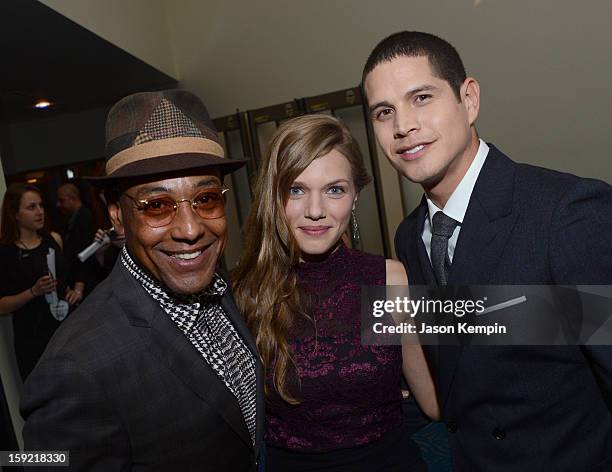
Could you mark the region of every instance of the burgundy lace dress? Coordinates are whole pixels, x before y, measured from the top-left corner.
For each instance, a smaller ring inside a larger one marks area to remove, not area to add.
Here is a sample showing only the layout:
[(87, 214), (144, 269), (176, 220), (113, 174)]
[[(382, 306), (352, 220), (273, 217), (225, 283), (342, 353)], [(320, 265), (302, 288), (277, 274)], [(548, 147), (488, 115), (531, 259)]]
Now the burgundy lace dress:
[(360, 339), (361, 285), (384, 285), (386, 280), (385, 258), (349, 249), (342, 245), (324, 261), (301, 263), (298, 268), (298, 278), (301, 290), (310, 297), (312, 321), (301, 319), (291, 328), (288, 336), (297, 366), (297, 377), (293, 370), (288, 379), (289, 390), (301, 400), (295, 407), (282, 400), (275, 390), (272, 379), (273, 365), (268, 371), (267, 386), (271, 395), (267, 402), (265, 437), (268, 450), (268, 471), (377, 471), (406, 471), (421, 470), (420, 452), (402, 426), (400, 378), (401, 380), (401, 346), (363, 346)]

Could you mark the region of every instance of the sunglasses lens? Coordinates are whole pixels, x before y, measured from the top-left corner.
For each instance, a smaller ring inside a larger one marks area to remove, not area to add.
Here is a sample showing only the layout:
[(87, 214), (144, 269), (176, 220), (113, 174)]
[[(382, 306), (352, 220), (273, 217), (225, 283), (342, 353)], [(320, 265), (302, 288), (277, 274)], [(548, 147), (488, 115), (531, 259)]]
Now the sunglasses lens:
[(147, 224), (152, 227), (159, 227), (170, 223), (173, 218), (175, 212), (174, 207), (174, 201), (167, 198), (159, 198), (157, 199), (153, 199), (147, 202), (142, 208), (142, 212)]
[(221, 189), (209, 189), (197, 195), (193, 200), (196, 213), (203, 219), (213, 219), (222, 217), (225, 213), (225, 203), (222, 191)]

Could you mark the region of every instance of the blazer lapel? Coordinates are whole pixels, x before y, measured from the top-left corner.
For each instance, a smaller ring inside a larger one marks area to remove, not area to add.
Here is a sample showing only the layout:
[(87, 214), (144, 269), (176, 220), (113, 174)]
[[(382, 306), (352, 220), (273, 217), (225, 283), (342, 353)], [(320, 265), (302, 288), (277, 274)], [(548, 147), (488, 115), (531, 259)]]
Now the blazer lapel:
[(405, 251), (407, 259), (407, 268), (409, 279), (411, 285), (437, 285), (433, 270), (421, 236), (423, 232), (425, 219), (427, 216), (427, 207), (425, 195), (423, 197), (420, 204), (410, 221), (411, 225), (407, 230), (408, 240), (406, 244), (407, 251)]
[(152, 354), (199, 397), (218, 413), (220, 417), (227, 422), (247, 445), (252, 446), (250, 435), (236, 398), (180, 330), (155, 301), (148, 295), (144, 289), (123, 267), (119, 260), (112, 274), (114, 291), (131, 325), (139, 329), (139, 333)]
[[(406, 255), (406, 261), (401, 261), (406, 264), (410, 286), (421, 285), (437, 286), (437, 282), (433, 273), (432, 267), (423, 242), (422, 237), (425, 219), (428, 211), (425, 196), (423, 196), (420, 204), (408, 218), (410, 225), (405, 230), (406, 239), (403, 253)], [(434, 379), (439, 389), (440, 383), (439, 374), (439, 351), (437, 345), (423, 345), (423, 350), (434, 374)]]
[(476, 183), (459, 235), (449, 276), (449, 285), (487, 284), (491, 281), (518, 216), (518, 212), (513, 209), (514, 163), (490, 144), (490, 151)]
[[(490, 150), (472, 193), (465, 217), (462, 224), (449, 275), (449, 285), (485, 285), (491, 282), (502, 253), (517, 220), (518, 212), (513, 210), (514, 163), (489, 143)], [(463, 346), (439, 346), (439, 392), (442, 409), (446, 404), (463, 350)]]
[[(422, 347), (435, 373), (435, 380), (441, 407), (443, 407), (445, 398), (447, 397), (448, 387), (444, 370), (448, 363), (447, 358), (451, 358), (451, 355), (444, 357), (445, 352), (449, 349), (453, 349), (456, 351), (457, 346), (449, 346), (431, 345)], [(438, 283), (433, 270), (430, 259), (421, 236), (423, 232), (425, 220), (428, 216), (428, 208), (425, 195), (422, 201), (419, 213), (419, 224), (417, 228), (417, 240), (415, 245), (418, 255), (418, 257), (424, 279), (423, 284), (438, 288)]]

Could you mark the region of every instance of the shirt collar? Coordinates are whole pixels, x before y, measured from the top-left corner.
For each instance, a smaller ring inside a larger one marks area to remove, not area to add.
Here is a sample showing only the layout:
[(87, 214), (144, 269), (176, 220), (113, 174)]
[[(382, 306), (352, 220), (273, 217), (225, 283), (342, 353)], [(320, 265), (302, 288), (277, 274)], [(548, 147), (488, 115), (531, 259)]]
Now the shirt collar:
[(431, 199), (427, 196), (428, 217), (432, 226), (432, 217), (436, 212), (441, 211), (461, 224), (465, 216), (472, 192), (480, 172), (483, 166), (489, 151), (488, 145), (481, 139), (479, 139), (479, 147), (475, 157), (468, 170), (454, 191), (443, 209), (438, 208)]

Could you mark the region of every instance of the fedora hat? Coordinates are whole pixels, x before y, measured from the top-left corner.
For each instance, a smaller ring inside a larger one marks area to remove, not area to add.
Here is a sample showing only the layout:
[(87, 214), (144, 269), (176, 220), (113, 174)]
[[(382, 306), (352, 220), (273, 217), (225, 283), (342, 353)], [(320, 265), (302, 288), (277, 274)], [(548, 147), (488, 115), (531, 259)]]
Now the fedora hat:
[(127, 179), (153, 177), (162, 174), (191, 170), (195, 171), (213, 167), (218, 168), (222, 175), (235, 171), (248, 161), (226, 158), (218, 136), (205, 106), (197, 96), (185, 90), (166, 90), (164, 91), (135, 93), (124, 98), (115, 104), (108, 113), (106, 124), (106, 157), (105, 176), (87, 178), (92, 184), (106, 188)]

